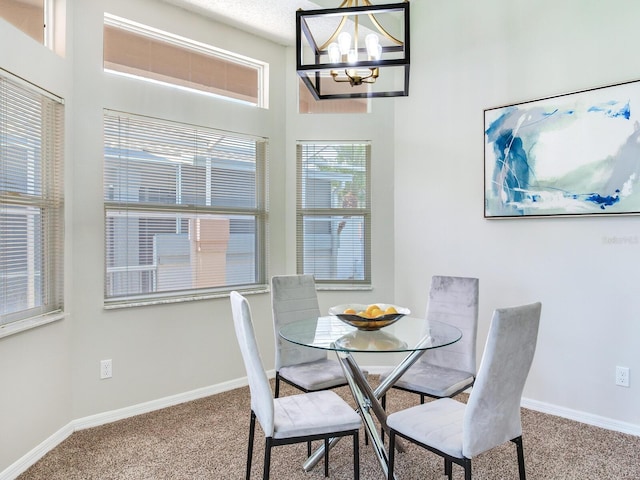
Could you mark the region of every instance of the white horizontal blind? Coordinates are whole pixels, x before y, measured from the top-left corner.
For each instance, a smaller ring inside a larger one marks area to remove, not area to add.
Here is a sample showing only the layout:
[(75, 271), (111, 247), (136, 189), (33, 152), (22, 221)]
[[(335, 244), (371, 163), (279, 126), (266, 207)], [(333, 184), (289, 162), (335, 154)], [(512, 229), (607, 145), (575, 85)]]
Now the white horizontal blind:
[(9, 77), (0, 71), (0, 325), (61, 310), (63, 298), (63, 200), (62, 196), (63, 126), (63, 105), (49, 94), (27, 84)]
[(370, 264), (370, 144), (361, 142), (323, 143), (300, 142), (297, 146), (297, 272), (303, 274), (313, 274), (317, 283), (351, 285), (363, 285), (371, 283)]
[(104, 124), (105, 158), (104, 163), (104, 190), (106, 233), (106, 258), (105, 299), (124, 302), (142, 298), (194, 295), (265, 284), (265, 250), (266, 204), (265, 192), (266, 140), (183, 124), (105, 111)]

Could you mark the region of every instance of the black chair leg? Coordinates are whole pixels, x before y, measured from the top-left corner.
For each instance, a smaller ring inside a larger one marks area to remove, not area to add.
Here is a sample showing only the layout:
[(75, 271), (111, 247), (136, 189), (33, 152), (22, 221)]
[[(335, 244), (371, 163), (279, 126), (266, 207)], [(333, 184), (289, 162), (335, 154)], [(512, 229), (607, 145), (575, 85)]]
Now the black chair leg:
[(391, 429), (389, 432), (389, 453), (388, 476), (388, 480), (394, 480), (394, 475), (393, 470), (394, 472), (395, 454), (395, 432)]
[(359, 434), (357, 430), (356, 430), (354, 434), (353, 446), (354, 450), (354, 480), (359, 480), (360, 471), (359, 466)]
[(519, 480), (526, 480), (524, 457), (522, 438), (521, 436), (512, 440), (516, 445), (517, 449), (517, 453), (519, 473)]
[(280, 378), (278, 373), (276, 371), (275, 382), (275, 391), (274, 396), (275, 398), (279, 398), (280, 384)]
[(251, 415), (248, 445), (247, 463), (246, 470), (246, 480), (250, 480), (251, 469), (252, 463), (252, 458), (254, 439), (255, 429), (256, 415), (252, 410)]
[(329, 475), (329, 438), (324, 438), (324, 471), (325, 477), (328, 477)]
[(267, 436), (265, 444), (264, 467), (263, 476), (263, 480), (269, 480), (270, 470), (270, 460), (272, 444), (272, 438)]
[(449, 480), (453, 479), (452, 478), (452, 461), (446, 458), (444, 460), (444, 466), (445, 474)]
[(472, 479), (472, 475), (471, 460), (467, 458), (463, 458), (463, 465), (465, 473), (465, 480), (470, 480)]

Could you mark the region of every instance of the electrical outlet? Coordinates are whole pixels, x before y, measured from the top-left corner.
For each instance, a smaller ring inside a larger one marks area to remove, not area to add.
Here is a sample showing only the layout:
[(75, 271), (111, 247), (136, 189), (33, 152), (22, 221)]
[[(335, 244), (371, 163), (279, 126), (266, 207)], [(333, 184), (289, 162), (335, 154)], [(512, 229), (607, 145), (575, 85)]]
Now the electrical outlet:
[(625, 367), (617, 366), (616, 369), (616, 385), (626, 387), (630, 387), (629, 371), (629, 367)]
[(111, 359), (107, 359), (105, 360), (101, 360), (100, 363), (100, 378), (103, 379), (107, 379), (112, 377), (112, 361)]

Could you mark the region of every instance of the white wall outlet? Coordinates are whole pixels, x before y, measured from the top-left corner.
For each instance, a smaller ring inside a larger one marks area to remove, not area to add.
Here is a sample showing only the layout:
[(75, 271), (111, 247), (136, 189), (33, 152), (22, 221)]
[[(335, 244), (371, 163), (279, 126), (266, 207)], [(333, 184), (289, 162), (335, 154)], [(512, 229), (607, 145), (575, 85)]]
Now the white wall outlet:
[(107, 379), (112, 377), (112, 361), (111, 359), (107, 359), (105, 360), (101, 360), (100, 363), (100, 378), (103, 379)]
[(616, 366), (616, 385), (626, 387), (630, 387), (629, 368), (627, 367)]

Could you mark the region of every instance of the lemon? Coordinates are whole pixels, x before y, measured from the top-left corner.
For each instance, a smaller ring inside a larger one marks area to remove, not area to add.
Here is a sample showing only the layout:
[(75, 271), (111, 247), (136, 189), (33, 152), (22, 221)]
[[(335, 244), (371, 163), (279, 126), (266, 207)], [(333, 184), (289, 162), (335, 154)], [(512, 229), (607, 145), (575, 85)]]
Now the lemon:
[(368, 312), (366, 311), (361, 311), (356, 314), (359, 316), (365, 318), (370, 318), (370, 316)]
[(381, 309), (377, 308), (375, 308), (371, 310), (370, 314), (371, 318), (376, 318), (381, 316), (385, 314), (384, 313)]
[(343, 313), (346, 314), (356, 314), (356, 311), (352, 308), (348, 308), (346, 309), (345, 309)]
[(375, 310), (380, 310), (380, 308), (379, 306), (375, 304), (372, 304), (368, 306), (365, 311), (370, 315), (371, 315), (371, 312)]
[(389, 306), (385, 311), (384, 314), (387, 315), (391, 314), (395, 314), (399, 313), (397, 311), (393, 306)]

